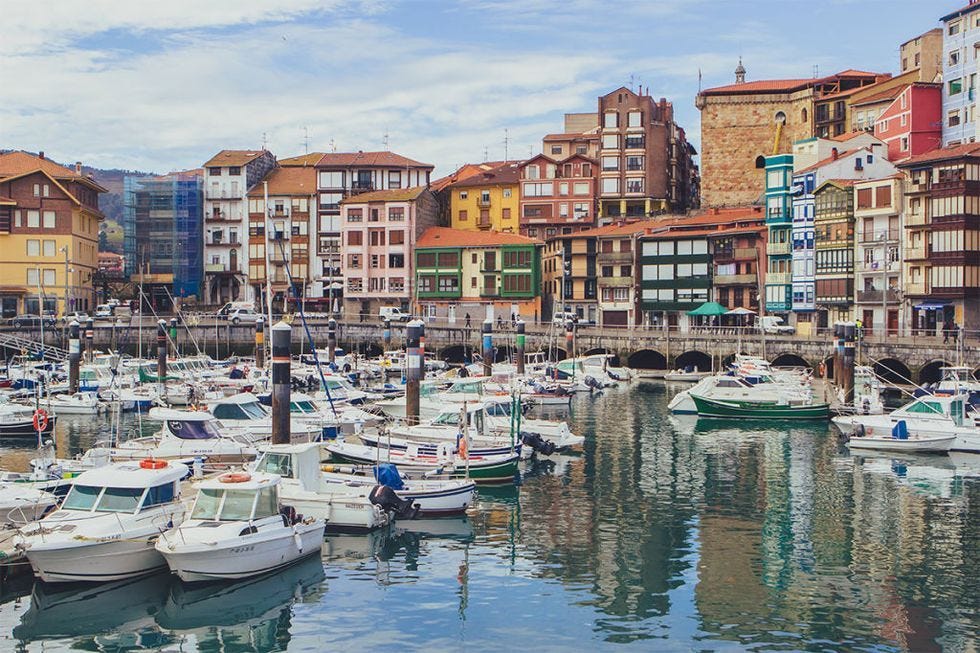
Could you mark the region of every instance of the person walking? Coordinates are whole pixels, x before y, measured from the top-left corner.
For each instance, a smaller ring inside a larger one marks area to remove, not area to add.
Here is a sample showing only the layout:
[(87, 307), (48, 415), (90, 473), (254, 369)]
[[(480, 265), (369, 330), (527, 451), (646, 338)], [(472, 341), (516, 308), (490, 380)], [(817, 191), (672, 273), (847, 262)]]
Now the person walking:
[(471, 327), (471, 317), (469, 313), (465, 313), (465, 326), (467, 329)]

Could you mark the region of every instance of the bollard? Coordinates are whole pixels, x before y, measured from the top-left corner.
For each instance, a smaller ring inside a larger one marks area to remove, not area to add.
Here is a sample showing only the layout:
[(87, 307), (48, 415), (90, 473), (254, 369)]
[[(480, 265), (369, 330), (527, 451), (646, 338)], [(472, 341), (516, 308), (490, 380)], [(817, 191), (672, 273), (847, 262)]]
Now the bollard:
[(178, 328), (177, 329), (178, 322), (177, 318), (173, 317), (170, 321), (170, 327), (169, 332), (170, 340), (174, 343), (174, 348), (175, 356), (179, 356), (179, 350), (177, 346), (177, 342)]
[(334, 318), (330, 318), (328, 321), (327, 345), (328, 349), (328, 362), (332, 364), (335, 363), (335, 351), (337, 347), (337, 334), (336, 336), (337, 323)]
[(391, 331), (391, 322), (387, 319), (383, 319), (383, 342), (385, 351), (389, 351), (391, 347), (391, 340), (392, 336)]
[(89, 363), (93, 362), (94, 358), (94, 318), (89, 317), (86, 323), (85, 336), (85, 360)]
[(525, 322), (519, 318), (516, 324), (516, 369), (518, 375), (525, 375)]
[(419, 422), (420, 383), (423, 376), (424, 363), (420, 351), (420, 342), (424, 326), (420, 320), (412, 320), (406, 327), (406, 420), (409, 425), (413, 425)]
[(255, 343), (255, 364), (257, 369), (263, 369), (265, 362), (265, 350), (264, 327), (264, 318), (260, 317), (256, 320)]
[(158, 383), (163, 384), (165, 383), (167, 372), (167, 359), (168, 351), (166, 326), (166, 322), (161, 319), (158, 322), (157, 344), (158, 364), (157, 374), (158, 378)]
[(272, 369), (272, 444), (290, 444), (290, 363), (291, 326), (281, 321), (272, 327), (271, 341)]
[(70, 323), (69, 332), (69, 392), (73, 394), (79, 391), (79, 370), (81, 355), (79, 333), (79, 323), (74, 320)]
[(848, 322), (843, 325), (843, 351), (841, 359), (842, 361), (843, 375), (841, 381), (841, 387), (843, 388), (845, 405), (853, 405), (854, 401), (854, 393), (855, 351), (856, 333), (857, 331), (856, 324), (852, 322)]
[(482, 329), (482, 351), (484, 375), (488, 377), (492, 376), (493, 352), (492, 336), (493, 330), (493, 325), (492, 321), (489, 317), (483, 322)]

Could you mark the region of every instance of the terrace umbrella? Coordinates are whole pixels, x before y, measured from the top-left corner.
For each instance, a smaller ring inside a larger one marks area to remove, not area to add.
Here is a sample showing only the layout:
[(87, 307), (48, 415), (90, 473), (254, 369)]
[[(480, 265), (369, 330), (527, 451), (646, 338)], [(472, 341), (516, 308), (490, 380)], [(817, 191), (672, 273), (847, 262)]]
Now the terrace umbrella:
[(697, 308), (687, 313), (690, 316), (694, 316), (704, 318), (711, 317), (715, 317), (723, 315), (727, 312), (727, 308), (716, 302), (706, 302)]
[(736, 316), (737, 325), (741, 327), (745, 325), (745, 316), (756, 315), (755, 312), (743, 307), (737, 307), (737, 308), (727, 311), (726, 315)]

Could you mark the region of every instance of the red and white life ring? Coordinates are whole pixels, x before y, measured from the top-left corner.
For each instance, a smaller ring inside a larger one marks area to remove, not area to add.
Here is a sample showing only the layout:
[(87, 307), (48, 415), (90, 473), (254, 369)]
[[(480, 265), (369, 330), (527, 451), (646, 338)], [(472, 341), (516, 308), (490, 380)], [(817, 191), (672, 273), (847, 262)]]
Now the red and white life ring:
[(251, 478), (251, 474), (244, 472), (232, 472), (224, 474), (219, 477), (219, 481), (223, 483), (240, 483), (249, 481)]
[(168, 461), (160, 459), (147, 458), (140, 461), (139, 466), (143, 469), (151, 469), (153, 470), (166, 468), (168, 465)]
[(42, 432), (46, 430), (49, 422), (48, 413), (43, 409), (38, 409), (34, 412), (33, 419), (33, 425), (36, 431)]

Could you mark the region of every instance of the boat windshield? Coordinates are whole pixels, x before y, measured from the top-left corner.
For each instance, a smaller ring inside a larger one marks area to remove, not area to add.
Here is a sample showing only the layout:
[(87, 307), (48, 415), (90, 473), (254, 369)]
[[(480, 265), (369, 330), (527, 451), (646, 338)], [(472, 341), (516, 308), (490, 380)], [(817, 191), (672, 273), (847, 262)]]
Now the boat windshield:
[(290, 454), (270, 453), (266, 453), (262, 458), (256, 467), (257, 471), (276, 474), (285, 478), (293, 478), (292, 462)]
[(91, 511), (95, 504), (103, 488), (76, 484), (72, 486), (61, 508), (68, 510)]
[(176, 437), (182, 439), (194, 440), (213, 439), (221, 437), (219, 432), (212, 422), (208, 421), (193, 421), (167, 420), (167, 426), (170, 432)]
[(449, 411), (439, 414), (436, 418), (431, 421), (431, 424), (436, 425), (442, 425), (457, 426), (460, 421), (460, 411)]
[(318, 411), (311, 401), (305, 400), (300, 401), (295, 401), (291, 403), (291, 412), (312, 413)]
[(202, 489), (198, 494), (191, 517), (192, 519), (222, 521), (247, 521), (251, 518), (253, 505), (256, 495), (255, 490), (238, 490)]
[(503, 403), (491, 403), (486, 406), (487, 415), (499, 417), (506, 417), (510, 416), (510, 405)]
[(906, 413), (922, 414), (943, 415), (944, 411), (942, 406), (939, 402), (920, 400), (906, 407)]
[(224, 403), (216, 405), (212, 412), (216, 418), (224, 420), (253, 420), (266, 418), (266, 414), (258, 402), (248, 402), (250, 403), (232, 404)]
[(480, 394), (482, 387), (482, 381), (472, 381), (468, 382), (456, 382), (445, 392), (449, 393), (465, 393)]
[(210, 489), (202, 489), (197, 495), (191, 517), (192, 519), (207, 520), (214, 520), (217, 516), (221, 501), (222, 491)]
[(139, 506), (141, 498), (144, 492), (144, 488), (120, 488), (108, 487), (103, 494), (96, 508), (96, 512), (110, 512), (133, 513)]

